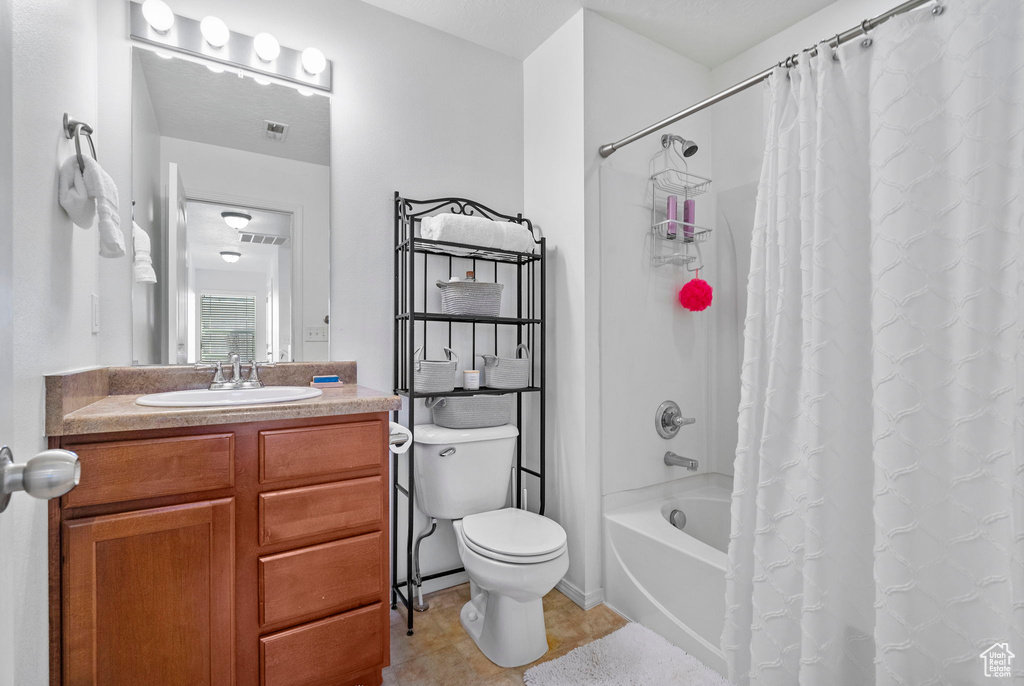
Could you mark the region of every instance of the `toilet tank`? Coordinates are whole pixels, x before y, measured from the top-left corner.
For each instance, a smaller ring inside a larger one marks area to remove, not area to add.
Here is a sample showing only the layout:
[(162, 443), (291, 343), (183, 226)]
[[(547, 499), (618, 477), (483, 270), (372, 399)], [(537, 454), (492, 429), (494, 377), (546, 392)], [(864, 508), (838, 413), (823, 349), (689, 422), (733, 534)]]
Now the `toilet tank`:
[(420, 509), (428, 516), (443, 519), (458, 519), (472, 514), (504, 508), (507, 501), (518, 429), (511, 425), (478, 429), (450, 429), (428, 424), (414, 427), (414, 456), (415, 498)]

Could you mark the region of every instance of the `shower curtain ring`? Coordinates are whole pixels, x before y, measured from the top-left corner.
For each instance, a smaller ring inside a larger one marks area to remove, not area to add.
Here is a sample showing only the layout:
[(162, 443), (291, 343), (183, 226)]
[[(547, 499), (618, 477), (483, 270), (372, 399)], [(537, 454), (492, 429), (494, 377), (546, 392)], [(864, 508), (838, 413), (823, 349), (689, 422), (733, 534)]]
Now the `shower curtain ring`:
[(869, 26), (870, 20), (866, 18), (861, 24), (862, 33), (864, 34), (865, 38), (861, 42), (861, 47), (866, 48), (872, 45), (873, 39), (867, 34), (871, 27)]
[(944, 11), (944, 7), (941, 3), (937, 2), (932, 8), (930, 13), (934, 16), (940, 16)]
[[(839, 61), (838, 54), (838, 50), (840, 43), (840, 35), (841, 34), (837, 33), (834, 38), (835, 42), (834, 46), (832, 46), (832, 57), (833, 61)], [(831, 41), (828, 42), (831, 44)]]

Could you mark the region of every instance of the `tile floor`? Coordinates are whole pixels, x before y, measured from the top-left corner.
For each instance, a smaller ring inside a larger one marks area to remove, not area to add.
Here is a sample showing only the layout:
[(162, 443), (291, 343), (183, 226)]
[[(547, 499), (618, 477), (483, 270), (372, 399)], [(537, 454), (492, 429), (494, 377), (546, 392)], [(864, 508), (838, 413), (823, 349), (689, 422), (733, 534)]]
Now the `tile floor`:
[(469, 583), (425, 595), (430, 609), (423, 613), (416, 613), (414, 635), (407, 637), (404, 605), (391, 612), (391, 666), (384, 670), (383, 686), (522, 686), (522, 674), (532, 666), (561, 656), (573, 649), (608, 634), (625, 625), (628, 621), (603, 604), (585, 612), (556, 589), (543, 598), (549, 651), (536, 662), (521, 667), (506, 669), (491, 663), (482, 653), (460, 625), (459, 614), (461, 608), (469, 599)]

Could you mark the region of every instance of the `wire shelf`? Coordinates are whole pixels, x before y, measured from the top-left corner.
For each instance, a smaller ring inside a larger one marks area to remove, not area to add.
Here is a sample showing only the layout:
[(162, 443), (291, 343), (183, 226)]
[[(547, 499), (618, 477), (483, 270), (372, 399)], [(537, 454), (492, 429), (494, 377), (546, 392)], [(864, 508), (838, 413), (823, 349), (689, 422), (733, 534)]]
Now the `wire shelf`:
[[(679, 218), (657, 222), (651, 226), (651, 231), (658, 237), (665, 240), (675, 241), (679, 243), (702, 243), (707, 241), (710, 236), (712, 229), (691, 224), (684, 224)], [(674, 233), (673, 227), (669, 225), (674, 225)]]
[[(442, 255), (453, 257), (473, 259), (512, 264), (523, 264), (540, 260), (540, 255), (533, 253), (523, 253), (465, 244), (414, 237), (411, 242), (414, 252)], [(408, 250), (410, 241), (406, 240), (396, 246), (396, 251)]]
[(682, 196), (686, 200), (702, 194), (707, 191), (711, 183), (710, 179), (678, 169), (668, 168), (653, 174), (651, 178), (655, 190), (670, 195)]

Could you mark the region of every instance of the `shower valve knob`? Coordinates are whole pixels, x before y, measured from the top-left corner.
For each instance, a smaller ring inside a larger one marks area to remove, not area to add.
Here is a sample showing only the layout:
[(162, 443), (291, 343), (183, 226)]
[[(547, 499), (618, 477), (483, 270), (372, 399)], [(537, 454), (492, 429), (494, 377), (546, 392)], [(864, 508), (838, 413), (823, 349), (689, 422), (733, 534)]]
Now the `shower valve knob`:
[(677, 403), (673, 401), (666, 401), (661, 404), (656, 412), (656, 428), (660, 436), (667, 439), (675, 436), (682, 426), (696, 423), (696, 418), (684, 417)]

